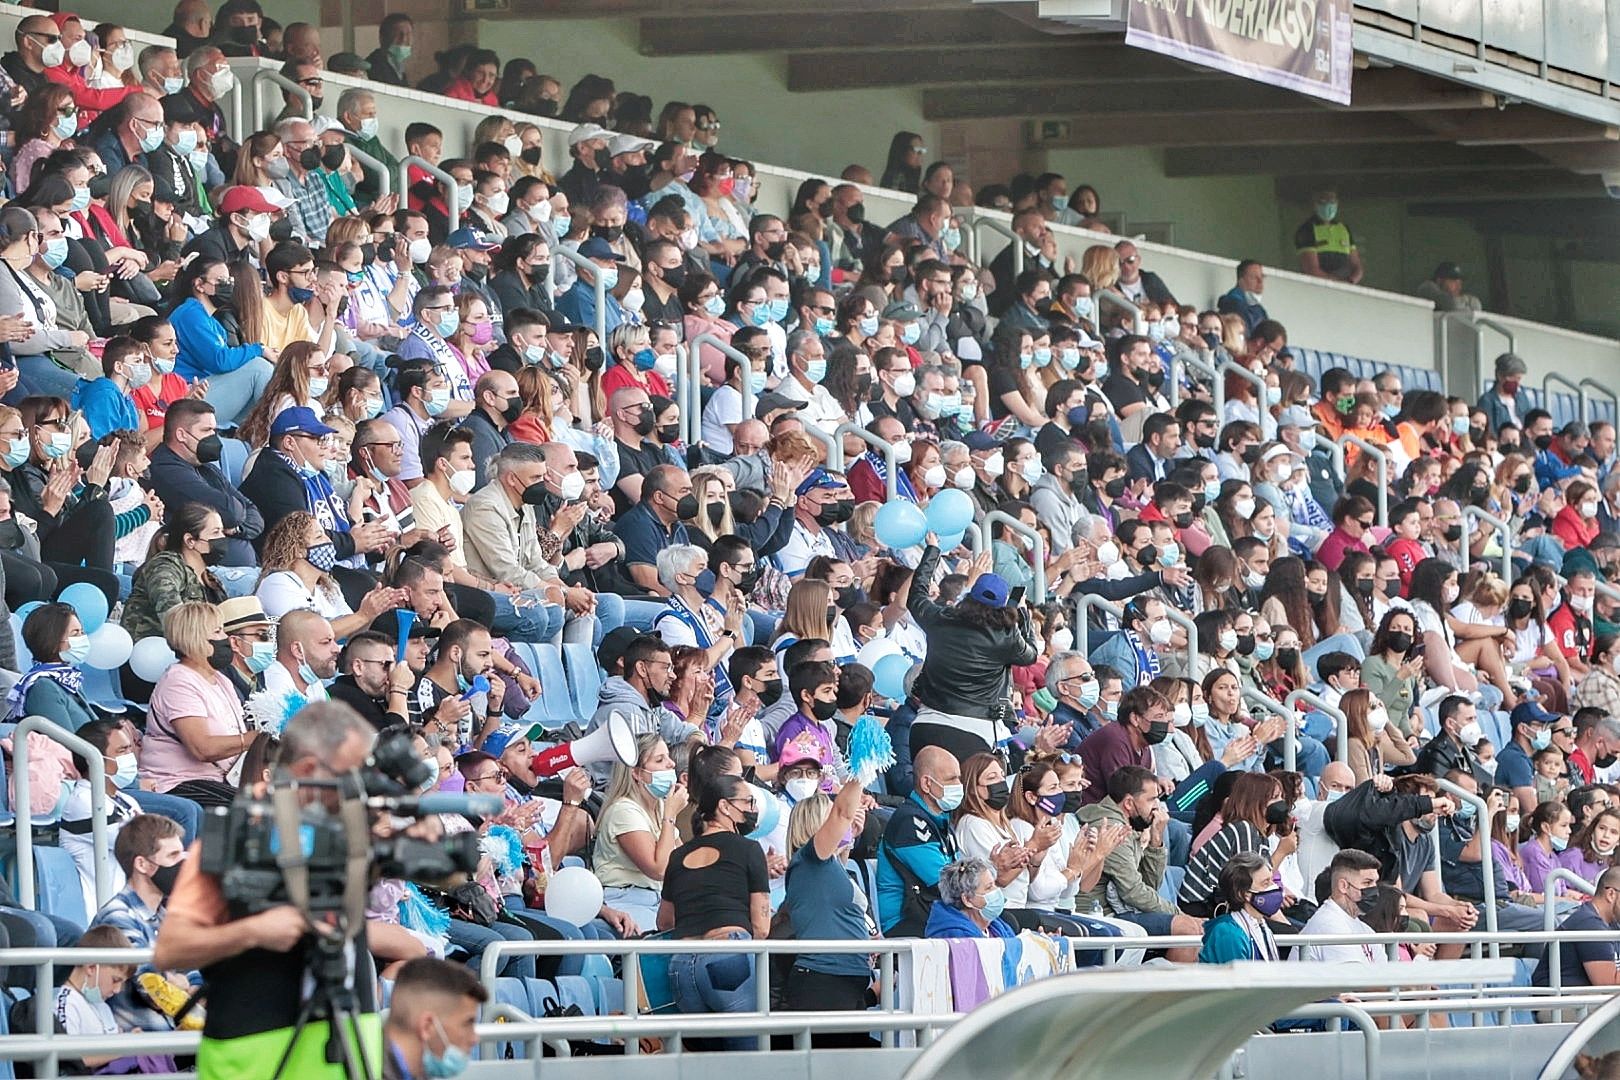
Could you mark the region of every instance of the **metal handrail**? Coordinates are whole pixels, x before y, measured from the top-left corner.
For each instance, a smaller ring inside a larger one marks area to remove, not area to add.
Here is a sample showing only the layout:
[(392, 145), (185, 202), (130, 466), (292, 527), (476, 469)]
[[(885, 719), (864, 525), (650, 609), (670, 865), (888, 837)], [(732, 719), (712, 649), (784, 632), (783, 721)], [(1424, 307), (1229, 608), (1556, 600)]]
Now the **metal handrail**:
[(1537, 1080), (1560, 1080), (1568, 1074), (1577, 1056), (1587, 1047), (1590, 1042), (1611, 1027), (1620, 1013), (1620, 995), (1610, 995), (1607, 1000), (1579, 1021), (1565, 1038), (1555, 1049), (1543, 1068), (1537, 1075)]
[(1579, 383), (1556, 372), (1549, 372), (1543, 376), (1542, 385), (1544, 400), (1543, 407), (1550, 412), (1553, 404), (1553, 395), (1550, 388), (1555, 384), (1561, 385), (1576, 392), (1578, 415), (1584, 426), (1589, 410), (1589, 401), (1586, 389)]
[[(688, 365), (693, 403), (701, 403), (702, 372), (701, 363), (701, 349), (704, 345), (714, 348), (738, 364), (741, 370), (740, 387), (742, 418), (746, 420), (754, 417), (755, 398), (750, 381), (752, 366), (751, 359), (725, 341), (712, 334), (701, 332), (685, 344), (689, 354)], [(692, 435), (688, 442), (697, 442), (701, 435), (701, 415), (691, 428)], [(689, 411), (700, 414), (700, 406)], [(688, 410), (683, 405), (683, 418)]]
[(379, 197), (385, 197), (393, 192), (393, 178), (382, 161), (351, 144), (346, 144), (344, 149), (364, 167), (370, 168), (377, 172)]
[(823, 444), (827, 452), (825, 468), (841, 473), (845, 472), (845, 463), (842, 439), (834, 436), (815, 425), (803, 421), (801, 425), (805, 434)]
[(1516, 337), (1512, 330), (1501, 323), (1469, 311), (1436, 312), (1439, 329), (1437, 336), (1438, 348), (1437, 369), (1445, 386), (1454, 386), (1451, 376), (1449, 339), (1446, 330), (1449, 324), (1456, 323), (1467, 327), (1474, 334), (1476, 341), (1476, 358), (1479, 363), (1479, 379), (1481, 392), (1485, 390), (1484, 345), (1484, 330), (1491, 329), (1506, 338), (1509, 353), (1516, 352)]
[(276, 71), (264, 69), (254, 71), (251, 82), (252, 103), (256, 120), (262, 123), (266, 115), (263, 99), (263, 83), (270, 82), (296, 97), (302, 104), (304, 120), (312, 120), (314, 115), (313, 97), (307, 89)]
[(1045, 543), (1038, 531), (1016, 518), (999, 510), (995, 510), (986, 515), (981, 525), (985, 547), (989, 548), (993, 542), (993, 527), (998, 524), (1006, 525), (1015, 533), (1034, 543), (1030, 549), (1032, 556), (1033, 585), (1032, 602), (1036, 604), (1045, 604), (1047, 597), (1047, 586), (1045, 566)]
[[(1225, 379), (1226, 374), (1235, 374), (1256, 387), (1256, 410), (1263, 420), (1267, 413), (1267, 384), (1265, 378), (1248, 369), (1235, 359), (1216, 362), (1214, 366), (1216, 375), (1212, 388), (1218, 423), (1223, 427), (1226, 423), (1225, 406), (1226, 402)], [(1265, 435), (1262, 423), (1262, 438), (1273, 437)]]
[(560, 243), (555, 246), (553, 254), (562, 257), (571, 263), (578, 269), (589, 271), (595, 296), (595, 313), (594, 328), (597, 334), (599, 347), (607, 352), (606, 313), (606, 300), (607, 292), (602, 275), (602, 268), (591, 260), (581, 255), (575, 250)]
[[(1490, 811), (1485, 799), (1443, 778), (1434, 778), (1438, 788), (1467, 802), (1475, 808), (1475, 831), (1480, 843), (1480, 856), (1483, 898), (1480, 906), (1483, 910), (1488, 933), (1495, 934), (1498, 929), (1496, 901), (1494, 858), (1490, 847), (1491, 841), (1490, 833), (1491, 825)], [(1500, 957), (1500, 945), (1492, 940), (1488, 945), (1492, 959)], [(1436, 841), (1438, 846), (1438, 829), (1435, 829)]]
[(1007, 225), (993, 218), (982, 216), (975, 211), (970, 211), (967, 216), (968, 234), (972, 241), (972, 256), (975, 263), (983, 266), (986, 260), (980, 257), (982, 250), (978, 229), (984, 228), (1012, 242), (1012, 259), (1014, 276), (1022, 272), (1024, 264), (1023, 240)]
[(1283, 753), (1283, 771), (1294, 772), (1297, 759), (1298, 736), (1297, 727), (1298, 718), (1294, 712), (1252, 687), (1245, 687), (1240, 690), (1240, 700), (1265, 711), (1284, 720)]
[[(1099, 608), (1114, 616), (1120, 622), (1123, 633), (1124, 607), (1095, 594), (1081, 594), (1076, 603), (1075, 628), (1077, 649), (1089, 657), (1089, 629), (1087, 615), (1092, 608)], [(1165, 615), (1171, 622), (1184, 628), (1188, 635), (1187, 671), (1193, 670), (1198, 652), (1198, 631), (1193, 619), (1165, 603)]]
[(112, 894), (108, 865), (109, 847), (108, 843), (105, 764), (102, 752), (77, 735), (39, 715), (30, 715), (19, 723), (13, 731), (13, 776), (17, 850), (18, 900), (24, 910), (36, 910), (32, 827), (33, 817), (30, 811), (31, 778), (28, 769), (30, 753), (27, 735), (36, 732), (62, 745), (85, 760), (88, 766), (91, 803), (92, 842), (95, 894), (98, 908), (106, 903)]
[[(1617, 420), (1620, 420), (1620, 395), (1606, 385), (1591, 377), (1580, 379), (1578, 385), (1584, 388), (1590, 388), (1597, 391), (1614, 404), (1616, 409)], [(1582, 421), (1589, 425), (1591, 421), (1588, 415), (1583, 412)]]
[(1381, 1042), (1382, 1032), (1374, 1018), (1365, 1007), (1341, 1001), (1329, 1001), (1310, 1004), (1296, 1008), (1288, 1014), (1288, 1018), (1317, 1019), (1345, 1019), (1355, 1024), (1363, 1035), (1364, 1076), (1370, 1079), (1381, 1075)]
[(1286, 709), (1294, 710), (1297, 703), (1302, 702), (1314, 709), (1328, 715), (1335, 723), (1335, 750), (1336, 760), (1341, 763), (1348, 763), (1348, 734), (1347, 719), (1343, 711), (1316, 694), (1302, 688), (1292, 692), (1285, 697), (1283, 704)]
[(1471, 560), (1471, 536), (1473, 529), (1471, 522), (1477, 519), (1492, 527), (1500, 536), (1502, 548), (1501, 561), (1501, 576), (1505, 582), (1512, 582), (1512, 555), (1516, 540), (1513, 529), (1507, 521), (1492, 515), (1479, 507), (1470, 505), (1463, 508), (1462, 512), (1464, 533), (1461, 546), (1461, 573), (1467, 574)]
[(1101, 319), (1103, 306), (1110, 305), (1130, 315), (1132, 319), (1132, 333), (1140, 335), (1144, 332), (1144, 324), (1140, 307), (1112, 290), (1102, 290), (1094, 295), (1098, 310), (1099, 330), (1101, 330)]
[[(401, 192), (408, 192), (410, 188), (409, 170), (413, 166), (421, 169), (437, 180), (444, 191), (448, 220), (448, 231), (452, 232), (460, 227), (461, 210), (459, 201), (457, 180), (446, 171), (416, 155), (408, 155), (398, 163)], [(557, 250), (563, 250), (560, 237), (559, 243), (555, 246)]]
[[(1543, 886), (1544, 908), (1543, 929), (1550, 933), (1556, 929), (1557, 913), (1553, 886), (1562, 881), (1576, 886), (1589, 895), (1596, 895), (1596, 886), (1569, 869), (1559, 867), (1545, 875)], [(1549, 968), (1550, 988), (1556, 994), (1562, 990), (1561, 980), (1560, 943), (1554, 940), (1550, 946), (1548, 960)]]
[[(1347, 432), (1337, 440), (1341, 447), (1346, 444), (1353, 446), (1372, 457), (1377, 467), (1377, 524), (1382, 527), (1388, 525), (1389, 457), (1387, 450), (1356, 435)], [(1344, 474), (1347, 481), (1347, 466)]]
[[(1181, 368), (1186, 367), (1195, 373), (1209, 378), (1212, 386), (1219, 380), (1219, 375), (1215, 367), (1194, 356), (1190, 359), (1183, 360), (1179, 355), (1172, 360), (1171, 381), (1169, 399), (1172, 410), (1180, 405)], [(1223, 423), (1223, 417), (1217, 414), (1217, 423)]]
[(885, 483), (887, 501), (892, 501), (898, 497), (898, 486), (899, 464), (897, 459), (898, 451), (898, 444), (893, 444), (855, 423), (846, 421), (838, 426), (832, 434), (836, 439), (846, 435), (853, 435), (879, 453), (883, 458), (886, 472)]

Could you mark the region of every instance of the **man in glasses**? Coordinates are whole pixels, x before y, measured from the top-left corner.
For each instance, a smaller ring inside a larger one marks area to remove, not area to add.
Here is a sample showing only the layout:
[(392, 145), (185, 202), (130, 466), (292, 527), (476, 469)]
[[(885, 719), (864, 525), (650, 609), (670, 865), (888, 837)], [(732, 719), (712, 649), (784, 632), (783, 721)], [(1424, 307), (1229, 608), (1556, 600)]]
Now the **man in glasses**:
[(349, 705), (378, 730), (394, 725), (406, 723), (409, 712), (407, 695), (416, 678), (408, 665), (396, 663), (395, 645), (380, 633), (368, 630), (351, 636), (339, 657), (340, 674), (328, 687), (329, 697)]
[(1173, 295), (1158, 275), (1142, 268), (1142, 256), (1136, 245), (1131, 240), (1121, 240), (1114, 246), (1119, 262), (1119, 275), (1117, 286), (1127, 299), (1138, 305), (1148, 301), (1161, 306), (1178, 304)]

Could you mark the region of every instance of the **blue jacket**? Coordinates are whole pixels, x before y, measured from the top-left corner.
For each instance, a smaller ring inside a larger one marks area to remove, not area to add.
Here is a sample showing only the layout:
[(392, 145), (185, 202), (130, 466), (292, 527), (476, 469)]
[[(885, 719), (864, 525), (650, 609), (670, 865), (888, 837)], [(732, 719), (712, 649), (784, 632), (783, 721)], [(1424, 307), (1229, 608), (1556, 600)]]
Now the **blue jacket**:
[[(1478, 408), (1486, 414), (1488, 429), (1493, 433), (1498, 432), (1503, 425), (1513, 423), (1514, 419), (1493, 386), (1482, 395), (1478, 402)], [(1512, 413), (1517, 415), (1517, 423), (1522, 424), (1526, 415), (1533, 407), (1527, 391), (1522, 384), (1514, 395)]]
[(1250, 303), (1240, 287), (1234, 286), (1231, 290), (1219, 297), (1217, 301), (1217, 310), (1224, 314), (1238, 314), (1244, 321), (1246, 332), (1252, 332), (1257, 325), (1269, 317), (1263, 305)]
[(1142, 683), (1140, 663), (1137, 652), (1123, 631), (1114, 634), (1091, 651), (1088, 660), (1094, 668), (1106, 665), (1121, 675), (1123, 687), (1128, 690)]
[(921, 884), (917, 898), (926, 904), (937, 900), (939, 873), (957, 855), (948, 817), (936, 815), (924, 805), (918, 793), (914, 791), (891, 815), (878, 848), (878, 902), (880, 925), (887, 936), (918, 936), (924, 929), (906, 918), (908, 883), (913, 879)]
[(39, 715), (62, 727), (75, 732), (85, 725), (98, 718), (89, 705), (82, 697), (71, 694), (55, 681), (45, 678), (39, 678), (29, 687), (24, 700), (24, 715)]
[(926, 938), (1013, 938), (1018, 933), (999, 917), (989, 923), (987, 928), (981, 930), (966, 913), (937, 899), (932, 905), (926, 925), (925, 934)]
[(223, 326), (193, 297), (178, 305), (168, 318), (176, 333), (179, 350), (176, 366), (177, 373), (188, 381), (237, 370), (253, 359), (262, 356), (262, 345), (255, 343), (229, 347)]
[[(594, 286), (579, 277), (574, 283), (556, 302), (556, 311), (576, 324), (594, 328), (596, 320), (596, 303)], [(604, 331), (609, 333), (626, 320), (624, 310), (612, 294), (608, 293), (604, 295), (607, 308), (604, 321)]]
[(1231, 914), (1224, 914), (1205, 924), (1202, 947), (1197, 957), (1199, 963), (1216, 964), (1263, 959), (1248, 933)]
[(81, 380), (76, 386), (73, 397), (73, 406), (83, 411), (93, 439), (99, 439), (113, 431), (123, 430), (140, 432), (143, 427), (140, 415), (131, 397), (107, 376), (91, 381)]

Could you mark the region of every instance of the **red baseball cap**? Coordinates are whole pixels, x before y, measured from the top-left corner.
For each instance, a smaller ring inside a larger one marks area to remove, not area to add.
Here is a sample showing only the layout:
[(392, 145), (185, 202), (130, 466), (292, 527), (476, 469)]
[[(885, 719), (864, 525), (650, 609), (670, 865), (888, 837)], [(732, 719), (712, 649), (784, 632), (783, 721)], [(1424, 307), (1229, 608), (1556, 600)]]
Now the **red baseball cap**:
[(273, 213), (279, 209), (270, 203), (258, 189), (251, 185), (238, 185), (230, 188), (219, 200), (218, 209), (221, 214), (227, 215), (240, 212), (250, 212)]

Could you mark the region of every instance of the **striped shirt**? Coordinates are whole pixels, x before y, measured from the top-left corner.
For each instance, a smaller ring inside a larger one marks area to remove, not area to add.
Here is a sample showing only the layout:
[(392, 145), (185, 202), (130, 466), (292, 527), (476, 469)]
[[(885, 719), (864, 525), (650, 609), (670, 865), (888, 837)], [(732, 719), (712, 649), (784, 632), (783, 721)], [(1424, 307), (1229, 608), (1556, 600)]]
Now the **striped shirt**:
[(1246, 852), (1267, 853), (1266, 839), (1258, 828), (1245, 820), (1226, 824), (1192, 854), (1187, 864), (1185, 877), (1178, 894), (1178, 903), (1183, 906), (1192, 903), (1207, 903), (1214, 897), (1220, 872), (1234, 855)]

